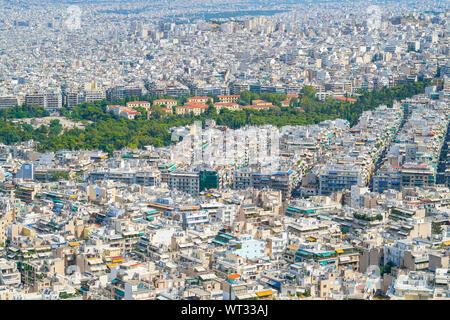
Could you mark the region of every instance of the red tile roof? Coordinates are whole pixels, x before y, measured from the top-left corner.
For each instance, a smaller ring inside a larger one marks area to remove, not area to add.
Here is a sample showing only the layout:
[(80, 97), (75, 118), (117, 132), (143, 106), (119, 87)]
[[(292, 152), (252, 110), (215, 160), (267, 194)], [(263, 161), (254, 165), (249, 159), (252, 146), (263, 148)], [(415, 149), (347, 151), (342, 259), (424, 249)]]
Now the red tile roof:
[(237, 103), (229, 102), (217, 102), (212, 105), (216, 106), (214, 105), (223, 106), (231, 106), (238, 105)]
[(158, 99), (153, 101), (155, 102), (153, 103), (160, 102), (175, 102), (178, 100), (172, 99)]
[(339, 96), (334, 99), (342, 101), (356, 102), (357, 100), (358, 99), (343, 97), (344, 96)]
[(216, 97), (221, 98), (237, 97), (240, 97), (240, 95), (219, 95)]
[(202, 99), (212, 99), (212, 97), (202, 96), (195, 96), (193, 97), (188, 97), (187, 100)]
[(205, 103), (193, 102), (188, 102), (184, 104), (186, 105), (184, 106), (199, 108), (208, 108), (208, 105), (204, 104)]
[(254, 105), (240, 106), (241, 109), (252, 108), (270, 108), (275, 107), (274, 105), (270, 104), (261, 104), (259, 105)]
[(140, 112), (133, 110), (124, 110), (120, 111), (128, 114), (141, 114)]
[(127, 105), (130, 104), (147, 104), (150, 102), (146, 101), (131, 101), (126, 103)]
[(195, 109), (200, 108), (205, 109), (209, 107), (206, 105), (184, 105), (186, 106), (181, 106), (176, 108), (191, 109)]

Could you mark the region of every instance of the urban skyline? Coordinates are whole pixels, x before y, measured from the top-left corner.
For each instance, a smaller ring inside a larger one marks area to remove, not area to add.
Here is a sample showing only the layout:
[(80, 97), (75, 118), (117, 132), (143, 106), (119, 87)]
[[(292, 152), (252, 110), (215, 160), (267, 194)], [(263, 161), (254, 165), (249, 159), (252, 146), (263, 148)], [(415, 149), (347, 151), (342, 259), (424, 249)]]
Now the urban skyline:
[(218, 301), (317, 300), (450, 300), (450, 163), (448, 154), (450, 111), (449, 1), (267, 1), (263, 0), (141, 1), (0, 1), (0, 256), (0, 300), (213, 300)]

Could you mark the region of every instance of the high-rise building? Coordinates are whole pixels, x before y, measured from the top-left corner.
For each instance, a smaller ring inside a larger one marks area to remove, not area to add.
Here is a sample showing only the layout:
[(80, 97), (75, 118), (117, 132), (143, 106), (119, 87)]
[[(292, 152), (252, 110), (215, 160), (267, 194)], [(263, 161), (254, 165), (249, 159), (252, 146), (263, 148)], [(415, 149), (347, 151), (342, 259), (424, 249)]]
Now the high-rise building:
[(79, 104), (83, 103), (85, 101), (83, 93), (80, 92), (70, 91), (71, 92), (67, 92), (65, 96), (65, 103), (64, 103), (68, 108), (72, 108)]
[(186, 229), (196, 225), (209, 223), (209, 216), (207, 211), (205, 210), (206, 211), (200, 210), (202, 211), (187, 211), (183, 212), (182, 217), (182, 221), (183, 229)]
[(17, 178), (25, 180), (34, 180), (34, 165), (31, 163), (24, 163), (19, 171), (17, 172), (16, 177)]
[(47, 93), (46, 96), (46, 105), (44, 105), (44, 108), (51, 112), (58, 110), (62, 108), (62, 97), (61, 93), (55, 93)]
[(336, 168), (329, 167), (323, 169), (319, 176), (319, 195), (329, 195), (334, 192), (339, 191), (345, 189), (350, 190), (352, 185), (359, 183), (362, 183), (361, 175), (358, 169), (356, 169), (349, 166), (348, 167)]
[(104, 90), (100, 89), (97, 89), (93, 90), (89, 90), (84, 92), (84, 102), (87, 102), (100, 101), (106, 98), (106, 94)]
[(18, 105), (18, 101), (16, 97), (0, 97), (0, 109), (8, 108), (13, 107)]
[(143, 89), (138, 86), (117, 86), (108, 90), (106, 95), (108, 99), (108, 100), (112, 100), (113, 98), (117, 98), (122, 99), (127, 96), (131, 96), (140, 97), (142, 96), (142, 90)]
[(167, 181), (169, 189), (172, 189), (182, 191), (188, 193), (192, 195), (197, 195), (199, 191), (200, 187), (200, 177), (198, 172), (173, 172), (168, 175), (168, 179)]
[(33, 92), (35, 93), (32, 93), (25, 95), (25, 99), (24, 104), (27, 105), (32, 106), (36, 106), (45, 107), (47, 102), (46, 95), (43, 93)]
[(52, 92), (48, 93), (32, 92), (34, 93), (26, 94), (24, 104), (31, 106), (43, 107), (51, 112), (62, 108), (62, 96), (60, 92)]

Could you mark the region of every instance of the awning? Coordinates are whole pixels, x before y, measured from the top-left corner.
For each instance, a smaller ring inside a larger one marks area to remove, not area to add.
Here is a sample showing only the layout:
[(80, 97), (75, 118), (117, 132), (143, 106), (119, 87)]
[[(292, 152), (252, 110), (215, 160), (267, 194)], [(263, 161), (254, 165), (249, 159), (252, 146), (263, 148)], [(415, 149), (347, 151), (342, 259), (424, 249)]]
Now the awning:
[(275, 287), (275, 288), (279, 289), (281, 286), (280, 282), (270, 279), (269, 279), (267, 283), (271, 286)]
[(237, 273), (236, 273), (229, 275), (228, 278), (233, 280), (237, 279), (241, 277), (241, 275)]
[(265, 290), (267, 291), (256, 292), (256, 295), (259, 297), (264, 297), (269, 296), (274, 294), (275, 293), (271, 290)]

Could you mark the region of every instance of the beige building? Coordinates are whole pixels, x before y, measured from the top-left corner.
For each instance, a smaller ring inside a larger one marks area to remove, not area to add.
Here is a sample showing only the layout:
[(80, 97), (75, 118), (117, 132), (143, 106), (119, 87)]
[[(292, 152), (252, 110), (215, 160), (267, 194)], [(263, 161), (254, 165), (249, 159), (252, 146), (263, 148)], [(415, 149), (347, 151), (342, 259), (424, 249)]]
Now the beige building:
[(18, 272), (16, 264), (14, 261), (9, 261), (5, 259), (0, 259), (0, 285), (10, 286), (11, 284), (12, 286), (19, 285), (21, 282), (21, 276), (20, 272)]
[(219, 95), (217, 96), (221, 104), (222, 103), (237, 103), (239, 101), (240, 97), (240, 95)]
[(336, 277), (334, 273), (329, 273), (331, 274), (319, 276), (316, 278), (311, 279), (311, 284), (312, 284), (310, 293), (312, 297), (316, 297), (321, 299), (325, 299), (330, 296), (335, 287), (335, 283)]
[(153, 101), (153, 105), (165, 106), (169, 108), (173, 107), (177, 105), (177, 100), (171, 99), (158, 99)]
[(203, 103), (207, 103), (209, 101), (213, 102), (213, 98), (212, 97), (202, 96), (195, 96), (193, 97), (188, 97), (187, 100), (189, 102)]
[(237, 103), (231, 102), (217, 102), (219, 103), (214, 103), (214, 107), (216, 108), (217, 112), (219, 112), (223, 109), (227, 109), (231, 111), (235, 111), (239, 110), (239, 106)]
[(199, 103), (199, 104), (186, 105), (184, 106), (176, 107), (176, 114), (179, 115), (183, 115), (192, 113), (197, 116), (205, 112), (208, 108), (208, 106), (204, 104)]
[(440, 268), (449, 268), (449, 256), (442, 253), (435, 252), (437, 253), (430, 253), (428, 257), (428, 268), (433, 271), (434, 271)]
[(21, 275), (22, 281), (24, 284), (29, 286), (32, 288), (32, 292), (38, 292), (43, 289), (49, 289), (51, 285), (50, 277), (51, 277), (55, 274), (65, 275), (64, 266), (64, 260), (59, 258), (28, 262), (20, 262), (18, 265), (18, 269)]
[(141, 107), (147, 110), (149, 110), (151, 105), (150, 102), (146, 101), (129, 101), (131, 102), (127, 102), (126, 105), (127, 107), (132, 108)]

